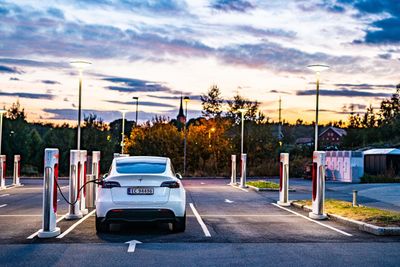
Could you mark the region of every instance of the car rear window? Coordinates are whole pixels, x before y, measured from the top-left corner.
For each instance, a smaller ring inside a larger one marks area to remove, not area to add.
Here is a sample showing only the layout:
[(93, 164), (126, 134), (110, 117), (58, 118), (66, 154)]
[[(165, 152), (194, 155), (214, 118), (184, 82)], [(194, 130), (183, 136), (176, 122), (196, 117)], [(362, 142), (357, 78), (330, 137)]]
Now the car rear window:
[(165, 172), (166, 167), (166, 163), (160, 163), (138, 162), (117, 162), (116, 165), (116, 169), (118, 173), (125, 174), (144, 174), (142, 173), (149, 174), (157, 174)]

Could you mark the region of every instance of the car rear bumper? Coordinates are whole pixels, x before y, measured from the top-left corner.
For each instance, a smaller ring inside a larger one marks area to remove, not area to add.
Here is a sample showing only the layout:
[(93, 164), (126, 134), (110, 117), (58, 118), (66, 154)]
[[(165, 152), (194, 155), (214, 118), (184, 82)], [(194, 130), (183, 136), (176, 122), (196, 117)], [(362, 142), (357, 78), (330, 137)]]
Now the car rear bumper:
[(113, 209), (108, 211), (105, 217), (100, 219), (103, 223), (105, 221), (110, 222), (168, 222), (173, 222), (177, 219), (173, 211), (168, 209)]

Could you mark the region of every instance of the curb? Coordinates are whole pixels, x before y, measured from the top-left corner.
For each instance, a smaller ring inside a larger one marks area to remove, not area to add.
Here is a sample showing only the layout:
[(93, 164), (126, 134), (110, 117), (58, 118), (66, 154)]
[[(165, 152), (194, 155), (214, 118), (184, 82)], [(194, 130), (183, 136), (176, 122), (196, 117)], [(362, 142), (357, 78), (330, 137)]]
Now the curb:
[[(269, 191), (278, 192), (279, 190), (280, 189), (266, 188), (260, 188), (250, 185), (247, 184), (248, 187), (256, 191)], [(293, 189), (289, 189), (289, 192), (294, 192), (297, 190)]]
[[(362, 231), (370, 233), (379, 236), (396, 236), (400, 235), (400, 227), (382, 227), (363, 222), (350, 219), (343, 217), (339, 215), (327, 213), (327, 216), (334, 221), (350, 226), (357, 228)], [(292, 202), (291, 205), (297, 208), (302, 209), (306, 211), (311, 211), (312, 209), (308, 206), (307, 206)]]

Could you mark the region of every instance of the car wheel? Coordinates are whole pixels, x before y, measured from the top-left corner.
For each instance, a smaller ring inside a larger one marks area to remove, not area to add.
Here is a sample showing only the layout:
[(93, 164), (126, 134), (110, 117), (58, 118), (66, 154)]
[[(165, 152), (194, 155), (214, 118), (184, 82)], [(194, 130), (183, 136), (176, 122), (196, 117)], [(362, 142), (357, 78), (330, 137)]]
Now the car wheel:
[(183, 217), (176, 217), (175, 222), (172, 223), (172, 231), (176, 233), (180, 232), (184, 232), (186, 227), (186, 212)]
[(98, 233), (107, 232), (108, 230), (108, 226), (106, 222), (102, 222), (102, 218), (100, 218), (96, 216), (96, 232)]

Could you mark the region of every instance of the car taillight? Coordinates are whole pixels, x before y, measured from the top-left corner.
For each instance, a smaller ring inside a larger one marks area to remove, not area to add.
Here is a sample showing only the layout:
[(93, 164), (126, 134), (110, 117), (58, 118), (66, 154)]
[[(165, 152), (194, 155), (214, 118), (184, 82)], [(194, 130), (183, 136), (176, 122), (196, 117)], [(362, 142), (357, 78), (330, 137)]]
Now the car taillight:
[(118, 182), (112, 181), (103, 181), (101, 185), (103, 189), (104, 188), (107, 188), (120, 187), (120, 184)]
[(180, 186), (179, 182), (173, 181), (166, 181), (162, 183), (160, 187), (176, 188), (179, 188)]

